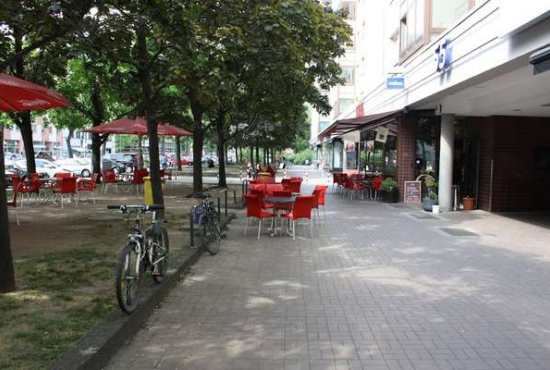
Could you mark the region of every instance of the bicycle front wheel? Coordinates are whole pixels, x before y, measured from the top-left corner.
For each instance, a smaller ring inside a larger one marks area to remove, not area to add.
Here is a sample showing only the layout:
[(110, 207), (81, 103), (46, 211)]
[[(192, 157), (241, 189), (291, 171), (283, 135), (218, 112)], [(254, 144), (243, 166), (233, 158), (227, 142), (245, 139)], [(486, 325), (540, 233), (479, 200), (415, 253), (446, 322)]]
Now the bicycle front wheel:
[[(168, 234), (165, 228), (162, 228), (160, 233), (157, 235), (155, 237), (154, 245), (153, 262), (159, 261), (157, 265), (157, 274), (153, 273), (153, 280), (158, 284), (162, 283), (167, 272), (168, 267), (169, 247), (169, 241)], [(154, 266), (153, 271), (154, 273)]]
[(116, 276), (115, 287), (118, 304), (125, 313), (130, 314), (135, 311), (138, 305), (141, 292), (142, 277), (144, 274), (142, 261), (136, 250), (138, 246), (134, 243), (127, 243), (122, 249), (119, 256), (116, 267)]
[(206, 219), (203, 229), (203, 239), (206, 250), (212, 255), (216, 255), (220, 250), (221, 236), (221, 232), (219, 222), (214, 214)]

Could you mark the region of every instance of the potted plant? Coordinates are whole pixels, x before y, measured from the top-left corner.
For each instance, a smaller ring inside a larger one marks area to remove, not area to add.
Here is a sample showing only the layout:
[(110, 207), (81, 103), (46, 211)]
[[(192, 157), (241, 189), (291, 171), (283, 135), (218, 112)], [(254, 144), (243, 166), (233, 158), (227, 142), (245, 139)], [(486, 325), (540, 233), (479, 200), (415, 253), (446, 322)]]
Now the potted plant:
[(433, 207), (434, 205), (438, 205), (438, 183), (433, 180), (432, 178), (428, 177), (426, 179), (426, 185), (428, 189), (428, 191), (422, 202), (422, 206), (425, 211), (432, 212)]
[(463, 210), (468, 211), (473, 210), (475, 207), (476, 199), (475, 197), (465, 196), (462, 200), (463, 206)]
[(399, 200), (399, 189), (396, 182), (391, 178), (387, 178), (382, 182), (381, 186), (382, 198), (383, 202), (388, 203), (397, 203)]

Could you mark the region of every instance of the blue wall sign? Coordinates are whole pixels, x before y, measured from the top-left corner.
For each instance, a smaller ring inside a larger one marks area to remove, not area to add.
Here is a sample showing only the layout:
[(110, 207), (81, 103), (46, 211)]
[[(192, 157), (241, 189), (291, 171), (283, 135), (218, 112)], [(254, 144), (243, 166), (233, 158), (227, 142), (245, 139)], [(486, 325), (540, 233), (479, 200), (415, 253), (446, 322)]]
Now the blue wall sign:
[(435, 50), (437, 65), (437, 72), (442, 72), (449, 68), (451, 64), (452, 60), (452, 50), (450, 46), (451, 40), (447, 39), (440, 44)]
[(387, 89), (396, 89), (400, 90), (404, 89), (405, 81), (404, 77), (388, 77), (387, 80)]

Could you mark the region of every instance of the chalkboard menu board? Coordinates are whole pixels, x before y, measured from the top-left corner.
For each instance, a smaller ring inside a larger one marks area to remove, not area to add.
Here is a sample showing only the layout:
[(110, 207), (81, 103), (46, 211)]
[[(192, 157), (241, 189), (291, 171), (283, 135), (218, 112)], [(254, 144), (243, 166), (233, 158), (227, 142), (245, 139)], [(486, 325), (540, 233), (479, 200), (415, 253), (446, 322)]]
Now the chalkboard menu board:
[(421, 203), (422, 199), (422, 186), (420, 181), (405, 181), (404, 184), (404, 202), (407, 203)]

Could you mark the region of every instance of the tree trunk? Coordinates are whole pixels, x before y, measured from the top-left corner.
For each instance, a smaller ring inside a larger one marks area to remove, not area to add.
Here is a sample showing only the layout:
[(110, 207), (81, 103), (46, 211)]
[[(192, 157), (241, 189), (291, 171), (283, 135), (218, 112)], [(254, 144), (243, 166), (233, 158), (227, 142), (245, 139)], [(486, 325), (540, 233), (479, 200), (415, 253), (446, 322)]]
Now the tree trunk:
[(16, 123), (20, 130), (22, 139), (23, 139), (26, 159), (27, 167), (27, 173), (36, 173), (36, 167), (34, 146), (30, 112), (23, 112), (18, 114), (19, 118)]
[(204, 131), (202, 127), (202, 113), (199, 117), (195, 117), (195, 125), (193, 137), (193, 192), (199, 192), (203, 190), (202, 173), (202, 155), (204, 140)]
[(7, 205), (6, 184), (4, 175), (5, 171), (3, 140), (3, 133), (4, 127), (0, 124), (0, 208), (0, 293), (16, 291), (13, 262), (10, 243), (9, 224)]
[(75, 129), (74, 128), (70, 128), (69, 131), (69, 133), (66, 139), (66, 141), (68, 153), (69, 158), (73, 158), (74, 157), (72, 148), (71, 143), (72, 137), (73, 139)]
[[(152, 193), (153, 204), (164, 205), (161, 182), (160, 169), (159, 146), (159, 140), (154, 104), (152, 100), (152, 88), (150, 72), (149, 57), (147, 49), (147, 29), (145, 24), (140, 20), (137, 29), (137, 36), (138, 72), (141, 88), (143, 106), (145, 110), (145, 117), (147, 124), (147, 129), (149, 141), (150, 176), (150, 181)], [(139, 139), (141, 143), (141, 135)]]
[(218, 137), (217, 143), (218, 149), (219, 175), (218, 182), (218, 186), (223, 188), (227, 187), (226, 175), (225, 160), (225, 141), (224, 130), (223, 132), (224, 127), (223, 116), (221, 117), (217, 117), (216, 124), (217, 131)]
[(268, 162), (266, 161), (268, 160), (267, 157), (267, 148), (264, 147), (263, 152), (263, 160), (264, 166), (267, 165)]
[(260, 150), (259, 145), (256, 145), (255, 149), (256, 153), (255, 152), (256, 158), (256, 162), (257, 164), (261, 164), (260, 157)]
[[(104, 110), (99, 85), (96, 80), (92, 87), (91, 101), (94, 111), (94, 119), (92, 124), (94, 128), (95, 127), (101, 125), (103, 121), (104, 115)], [(108, 138), (108, 134), (101, 138), (100, 134), (92, 134), (92, 163), (93, 173), (101, 173), (101, 162), (102, 146)]]
[(101, 150), (102, 142), (99, 134), (92, 134), (92, 167), (93, 173), (101, 173)]
[(176, 136), (175, 138), (176, 148), (176, 154), (177, 170), (180, 171), (182, 170), (181, 161), (181, 138)]
[(194, 88), (190, 88), (188, 95), (191, 109), (194, 121), (193, 144), (192, 143), (193, 153), (193, 192), (199, 192), (203, 190), (202, 167), (202, 156), (204, 141), (204, 134), (205, 134), (202, 121), (204, 111), (199, 101), (198, 92)]
[(249, 152), (250, 162), (252, 166), (253, 169), (255, 169), (254, 152), (254, 146), (252, 145), (250, 145)]

